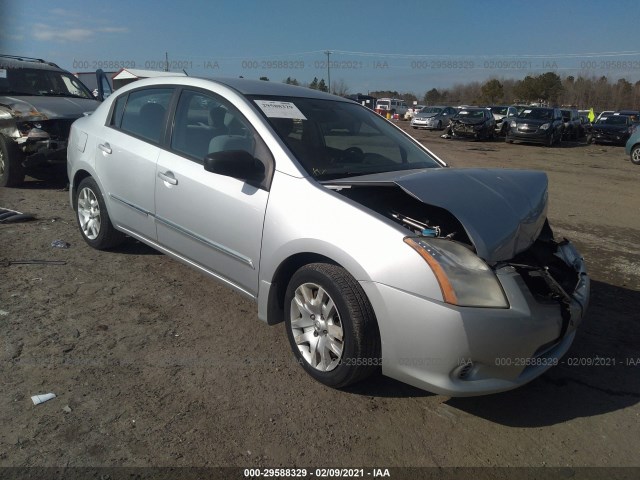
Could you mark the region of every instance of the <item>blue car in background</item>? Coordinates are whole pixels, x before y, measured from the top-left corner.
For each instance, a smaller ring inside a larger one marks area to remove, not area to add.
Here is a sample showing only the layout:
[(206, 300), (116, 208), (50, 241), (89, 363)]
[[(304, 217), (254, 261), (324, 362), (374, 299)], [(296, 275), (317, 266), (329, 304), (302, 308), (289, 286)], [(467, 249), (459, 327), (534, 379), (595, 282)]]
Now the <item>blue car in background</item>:
[(636, 128), (634, 132), (630, 137), (627, 142), (625, 146), (625, 150), (626, 154), (630, 156), (631, 162), (637, 165), (640, 165), (640, 129)]

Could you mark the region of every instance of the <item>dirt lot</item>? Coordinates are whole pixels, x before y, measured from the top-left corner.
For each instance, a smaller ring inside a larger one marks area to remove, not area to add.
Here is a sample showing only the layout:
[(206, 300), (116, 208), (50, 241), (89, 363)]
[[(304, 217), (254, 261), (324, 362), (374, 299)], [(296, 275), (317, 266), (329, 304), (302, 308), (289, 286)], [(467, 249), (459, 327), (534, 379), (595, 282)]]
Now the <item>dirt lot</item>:
[[(331, 390), (315, 382), (293, 363), (283, 324), (271, 328), (257, 320), (256, 307), (242, 297), (133, 240), (112, 253), (93, 251), (81, 240), (63, 183), (30, 181), (23, 189), (0, 189), (0, 206), (37, 215), (34, 222), (0, 226), (0, 361), (3, 386), (0, 395), (0, 466), (323, 466), (561, 466), (640, 466), (638, 447), (640, 431), (640, 168), (629, 163), (622, 148), (567, 143), (561, 148), (506, 144), (502, 141), (476, 143), (441, 139), (438, 132), (410, 132), (455, 167), (494, 166), (545, 170), (550, 178), (550, 219), (557, 235), (573, 239), (587, 259), (593, 281), (591, 309), (564, 363), (527, 386), (508, 393), (476, 398), (456, 399), (433, 395), (381, 377), (346, 391)], [(6, 265), (7, 260), (63, 260), (65, 265)], [(58, 398), (34, 407), (29, 396), (53, 391)], [(67, 250), (50, 247), (57, 238), (71, 243)]]

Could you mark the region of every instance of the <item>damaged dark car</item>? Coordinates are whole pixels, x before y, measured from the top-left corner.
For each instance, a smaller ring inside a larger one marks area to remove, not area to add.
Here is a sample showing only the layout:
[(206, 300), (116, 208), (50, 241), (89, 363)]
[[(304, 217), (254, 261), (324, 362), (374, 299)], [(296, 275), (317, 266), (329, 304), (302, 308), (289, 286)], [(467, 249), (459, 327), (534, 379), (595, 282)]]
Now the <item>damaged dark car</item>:
[(625, 145), (628, 140), (637, 127), (637, 123), (634, 123), (632, 116), (615, 113), (612, 115), (604, 116), (600, 118), (592, 125), (591, 130), (587, 137), (587, 143), (599, 144), (600, 143), (616, 145)]
[(40, 59), (7, 55), (0, 55), (0, 186), (10, 187), (19, 185), (24, 181), (25, 175), (41, 169), (41, 167), (65, 163), (67, 144), (71, 124), (77, 119), (94, 111), (99, 104), (90, 91), (74, 76), (53, 63)]
[(485, 140), (493, 138), (495, 133), (496, 123), (495, 119), (491, 111), (487, 108), (463, 108), (452, 118), (450, 126), (450, 133), (453, 138), (467, 138), (479, 140)]

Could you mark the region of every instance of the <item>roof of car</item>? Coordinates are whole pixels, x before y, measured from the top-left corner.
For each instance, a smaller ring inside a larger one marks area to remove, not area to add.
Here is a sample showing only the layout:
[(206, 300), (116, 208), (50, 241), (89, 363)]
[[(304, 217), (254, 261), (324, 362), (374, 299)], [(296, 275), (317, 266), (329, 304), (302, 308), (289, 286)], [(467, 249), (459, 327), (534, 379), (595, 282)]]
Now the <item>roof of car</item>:
[(42, 59), (20, 56), (0, 54), (0, 67), (11, 68), (16, 68), (20, 67), (23, 68), (28, 67), (28, 68), (48, 70), (62, 71), (64, 70), (54, 63), (46, 61)]
[(276, 82), (238, 78), (218, 78), (193, 76), (189, 77), (183, 76), (167, 76), (137, 80), (114, 92), (116, 94), (139, 87), (155, 85), (165, 85), (168, 83), (179, 85), (188, 85), (202, 87), (206, 88), (206, 82), (213, 82), (227, 87), (236, 91), (243, 96), (250, 95), (260, 95), (268, 97), (298, 97), (322, 99), (352, 103), (356, 103), (352, 100), (309, 88)]
[(203, 78), (203, 79), (219, 83), (227, 86), (236, 90), (243, 95), (289, 96), (336, 100), (340, 100), (346, 102), (352, 102), (352, 100), (341, 97), (306, 87), (292, 85), (279, 82), (275, 82), (259, 80), (254, 80), (238, 78)]

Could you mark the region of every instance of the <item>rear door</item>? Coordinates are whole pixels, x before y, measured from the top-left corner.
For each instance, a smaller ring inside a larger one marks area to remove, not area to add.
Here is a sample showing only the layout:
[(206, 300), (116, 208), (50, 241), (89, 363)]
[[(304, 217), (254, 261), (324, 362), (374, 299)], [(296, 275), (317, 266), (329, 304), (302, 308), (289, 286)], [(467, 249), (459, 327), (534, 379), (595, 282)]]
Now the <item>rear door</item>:
[(154, 199), (156, 164), (165, 132), (166, 114), (174, 89), (170, 87), (153, 87), (130, 91), (117, 98), (108, 119), (108, 128), (103, 129), (102, 137), (97, 140), (96, 161), (96, 169), (109, 205), (109, 211), (112, 222), (130, 233), (155, 241), (156, 237), (156, 229), (153, 215), (155, 210)]

